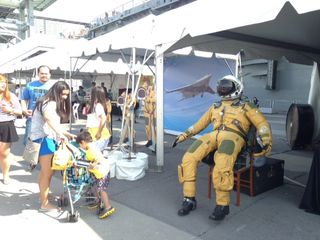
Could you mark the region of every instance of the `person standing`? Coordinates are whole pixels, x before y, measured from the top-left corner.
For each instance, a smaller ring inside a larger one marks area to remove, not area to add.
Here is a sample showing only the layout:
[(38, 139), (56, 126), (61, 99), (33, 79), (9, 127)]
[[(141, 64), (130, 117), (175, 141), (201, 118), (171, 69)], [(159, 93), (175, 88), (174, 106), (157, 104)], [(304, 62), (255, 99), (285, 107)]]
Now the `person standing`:
[(42, 65), (37, 69), (39, 80), (33, 81), (27, 84), (22, 94), (21, 99), (21, 105), (23, 113), (27, 118), (26, 125), (25, 133), (23, 141), (24, 145), (26, 145), (29, 135), (30, 135), (32, 119), (32, 115), (36, 105), (36, 101), (46, 93), (50, 88), (53, 84), (53, 82), (49, 81), (51, 77), (51, 71), (49, 67), (45, 65)]
[[(97, 201), (89, 205), (89, 209), (94, 209), (99, 208), (98, 215), (99, 219), (103, 219), (111, 215), (115, 212), (115, 208), (111, 206), (110, 200), (107, 191), (109, 185), (110, 179), (110, 165), (108, 161), (102, 154), (100, 150), (91, 142), (93, 141), (90, 132), (84, 131), (77, 136), (76, 141), (85, 152), (86, 154), (86, 158), (90, 163), (88, 167), (89, 172), (94, 176), (94, 181), (93, 186), (94, 186), (97, 198)], [(102, 204), (99, 202), (102, 201)]]
[(21, 93), (20, 95), (21, 92), (21, 89), (19, 84), (18, 83), (15, 87), (15, 94), (18, 98), (19, 100), (20, 98)]
[(105, 86), (104, 82), (101, 82), (101, 86), (104, 90), (106, 98), (108, 98), (108, 91), (106, 87)]
[(4, 75), (0, 74), (0, 164), (3, 176), (3, 183), (7, 185), (10, 181), (9, 172), (11, 163), (9, 157), (12, 142), (18, 141), (18, 136), (14, 125), (14, 121), (16, 117), (22, 114), (21, 106), (18, 99), (16, 95), (10, 92), (8, 86), (8, 79)]
[(64, 130), (64, 128), (61, 124), (63, 119), (69, 119), (70, 115), (70, 89), (67, 83), (63, 81), (58, 81), (52, 86), (48, 92), (37, 101), (32, 118), (32, 123), (30, 135), (30, 139), (34, 142), (41, 143), (39, 155), (39, 162), (41, 166), (39, 177), (40, 203), (41, 205), (39, 211), (46, 212), (46, 211), (57, 210), (57, 208), (49, 202), (48, 197), (51, 180), (54, 171), (51, 168), (51, 162), (53, 155), (57, 148), (58, 143), (62, 141), (66, 141), (69, 139), (75, 138), (76, 136)]
[(107, 115), (108, 113), (107, 102), (103, 88), (98, 86), (99, 87), (93, 87), (91, 93), (91, 100), (89, 110), (89, 114), (94, 114), (95, 118), (98, 120), (96, 126), (91, 125), (91, 123), (87, 124), (87, 126), (88, 130), (92, 137), (95, 144), (102, 153), (107, 148), (110, 137), (110, 133), (108, 128), (107, 127)]
[(254, 96), (252, 100), (252, 101), (256, 106), (257, 107), (259, 108), (259, 99), (258, 101), (257, 97)]
[(107, 118), (106, 125), (108, 130), (109, 130), (110, 135), (111, 135), (109, 140), (109, 144), (111, 144), (113, 140), (112, 137), (112, 105), (110, 100), (107, 96), (106, 98), (106, 102), (107, 116), (106, 114)]
[(79, 88), (77, 92), (78, 99), (80, 104), (79, 108), (79, 112), (82, 113), (83, 113), (83, 109), (86, 107), (86, 101), (85, 99), (86, 93), (83, 87), (84, 86), (79, 86)]
[(79, 100), (77, 91), (75, 91), (74, 92), (73, 87), (71, 87), (71, 105), (73, 106), (75, 104), (81, 102)]

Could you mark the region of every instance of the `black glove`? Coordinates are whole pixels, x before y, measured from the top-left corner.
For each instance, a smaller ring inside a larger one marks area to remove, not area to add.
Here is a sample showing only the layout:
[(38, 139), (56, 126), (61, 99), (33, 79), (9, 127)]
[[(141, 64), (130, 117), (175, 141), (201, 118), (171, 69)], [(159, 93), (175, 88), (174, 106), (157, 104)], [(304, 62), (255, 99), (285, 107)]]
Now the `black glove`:
[(172, 148), (174, 148), (178, 143), (179, 138), (178, 137), (176, 138), (175, 139), (172, 145)]
[(172, 145), (172, 149), (173, 148), (179, 143), (185, 141), (188, 137), (189, 136), (185, 133), (181, 133), (183, 134), (178, 135)]
[(260, 151), (258, 152), (254, 152), (253, 156), (256, 158), (259, 157), (264, 156), (271, 151), (272, 146), (273, 145), (269, 144), (267, 145), (262, 148), (260, 146)]

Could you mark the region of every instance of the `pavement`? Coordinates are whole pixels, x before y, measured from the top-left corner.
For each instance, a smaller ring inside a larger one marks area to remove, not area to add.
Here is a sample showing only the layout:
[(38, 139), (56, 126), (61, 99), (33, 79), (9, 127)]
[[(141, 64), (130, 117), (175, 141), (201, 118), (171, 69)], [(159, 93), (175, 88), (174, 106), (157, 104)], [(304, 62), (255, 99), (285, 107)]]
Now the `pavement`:
[[(320, 219), (319, 215), (310, 214), (298, 208), (308, 176), (313, 154), (312, 150), (292, 151), (286, 143), (285, 130), (285, 115), (278, 114), (266, 115), (272, 127), (273, 133), (273, 149), (270, 157), (285, 160), (285, 179), (283, 185), (253, 197), (241, 193), (241, 204), (238, 208), (235, 204), (235, 191), (231, 196), (230, 214), (221, 222), (215, 222), (207, 218), (214, 208), (214, 192), (211, 200), (207, 198), (208, 166), (204, 164), (199, 165), (197, 183), (197, 197), (198, 207), (187, 216), (179, 217), (176, 212), (180, 207), (182, 199), (182, 190), (177, 178), (177, 167), (185, 151), (193, 140), (188, 140), (173, 149), (170, 147), (175, 137), (166, 134), (164, 138), (165, 156), (164, 166), (161, 172), (157, 171), (155, 154), (149, 149), (143, 146), (145, 142), (144, 120), (140, 117), (135, 125), (136, 135), (137, 151), (148, 153), (149, 167), (144, 177), (136, 181), (120, 180), (112, 178), (109, 189), (109, 194), (112, 205), (116, 208), (115, 214), (105, 220), (99, 220), (95, 212), (87, 209), (85, 199), (81, 199), (75, 206), (80, 215), (79, 221), (75, 223), (69, 223), (66, 219), (69, 208), (65, 208), (63, 212), (42, 213), (38, 211), (39, 205), (39, 192), (37, 182), (39, 167), (32, 172), (28, 172), (26, 162), (22, 160), (22, 153), (24, 148), (22, 141), (24, 130), (21, 120), (17, 122), (17, 129), (21, 140), (13, 145), (11, 153), (12, 162), (11, 173), (12, 183), (6, 186), (0, 181), (0, 215), (1, 239), (5, 236), (14, 239), (26, 238), (31, 239), (55, 239), (64, 238), (89, 239), (138, 240), (149, 239), (160, 240), (199, 239), (208, 240), (217, 239), (224, 240), (235, 239), (240, 240), (279, 239), (283, 240), (314, 239), (320, 239)], [(52, 195), (59, 196), (63, 191), (62, 176), (57, 171), (52, 179), (51, 188)], [(117, 142), (120, 123), (117, 116), (113, 120), (114, 132), (114, 142)], [(78, 120), (72, 127), (72, 132), (77, 133), (84, 125), (84, 120)]]

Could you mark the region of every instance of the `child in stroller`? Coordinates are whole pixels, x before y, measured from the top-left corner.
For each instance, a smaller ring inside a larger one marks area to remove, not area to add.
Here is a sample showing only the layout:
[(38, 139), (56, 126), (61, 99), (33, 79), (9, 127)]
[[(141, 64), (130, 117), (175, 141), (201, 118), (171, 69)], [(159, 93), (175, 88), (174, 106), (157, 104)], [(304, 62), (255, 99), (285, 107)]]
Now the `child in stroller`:
[(107, 161), (103, 156), (100, 150), (96, 148), (94, 144), (92, 143), (93, 139), (88, 131), (82, 131), (77, 135), (76, 141), (80, 146), (85, 151), (86, 159), (90, 162), (88, 168), (89, 172), (93, 175), (94, 180), (93, 185), (94, 186), (97, 198), (96, 197), (97, 201), (89, 205), (89, 209), (94, 209), (98, 208), (98, 215), (99, 219), (103, 219), (111, 215), (115, 212), (115, 208), (111, 206), (107, 191), (110, 179), (110, 167)]

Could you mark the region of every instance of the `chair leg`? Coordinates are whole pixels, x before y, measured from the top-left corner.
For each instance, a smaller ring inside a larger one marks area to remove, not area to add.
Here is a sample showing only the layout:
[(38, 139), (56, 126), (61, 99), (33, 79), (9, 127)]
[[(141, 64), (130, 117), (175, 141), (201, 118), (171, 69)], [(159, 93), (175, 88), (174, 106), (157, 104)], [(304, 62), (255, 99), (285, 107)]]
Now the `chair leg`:
[(254, 177), (253, 179), (254, 170), (253, 163), (251, 163), (250, 166), (250, 171), (249, 175), (250, 174), (249, 178), (250, 184), (249, 182), (250, 186), (249, 185), (250, 189), (250, 196), (252, 197), (254, 195), (253, 192), (253, 188), (254, 184), (253, 186), (254, 182), (253, 183), (254, 179), (253, 181)]
[(236, 179), (237, 185), (237, 191), (236, 196), (237, 194), (236, 199), (236, 206), (240, 206), (240, 182), (241, 176), (239, 172), (238, 171), (236, 175), (237, 181)]
[(211, 166), (209, 167), (208, 176), (208, 198), (211, 199), (211, 195), (212, 181), (212, 175), (213, 167)]

